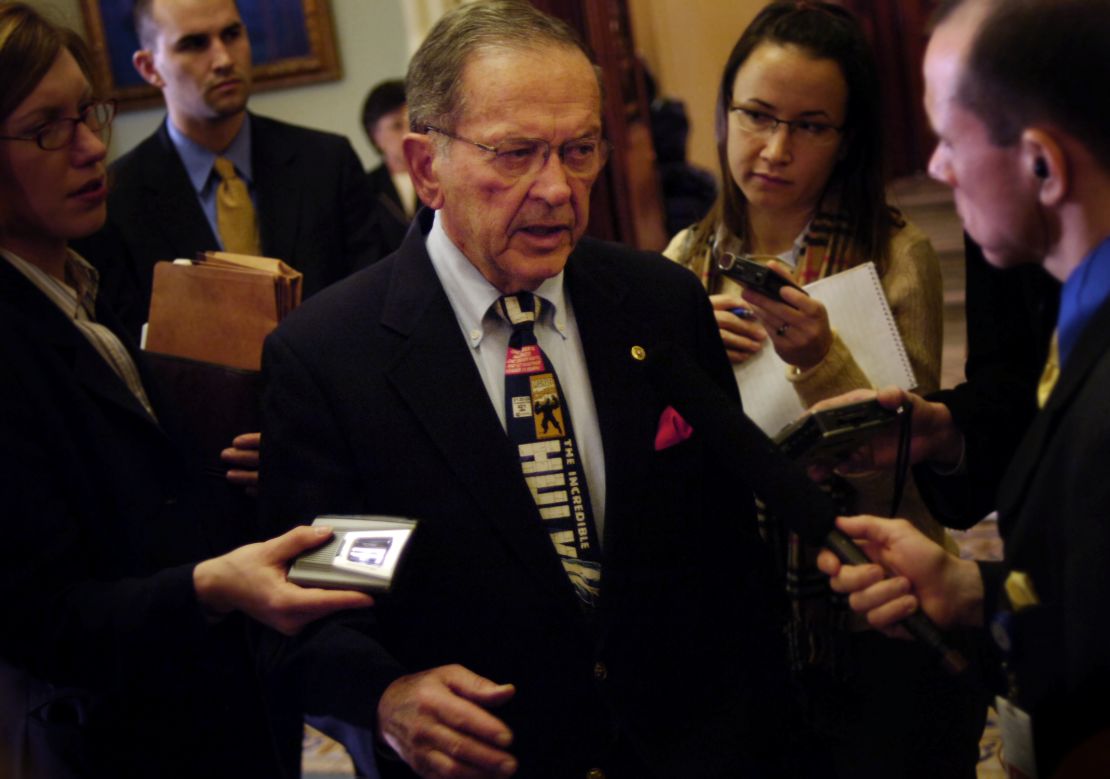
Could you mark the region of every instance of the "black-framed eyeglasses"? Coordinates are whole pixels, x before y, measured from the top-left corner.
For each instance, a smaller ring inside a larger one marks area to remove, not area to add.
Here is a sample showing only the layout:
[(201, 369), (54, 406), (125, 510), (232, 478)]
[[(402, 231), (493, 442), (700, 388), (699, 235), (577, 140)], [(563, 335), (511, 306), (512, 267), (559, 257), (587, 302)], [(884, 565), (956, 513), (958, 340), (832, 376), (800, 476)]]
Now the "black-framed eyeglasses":
[(809, 120), (784, 120), (762, 111), (734, 105), (728, 110), (736, 117), (739, 128), (747, 133), (764, 137), (769, 137), (775, 134), (780, 126), (785, 126), (790, 135), (814, 146), (830, 145), (837, 141), (844, 128), (828, 123)]
[(105, 100), (90, 103), (83, 108), (78, 116), (54, 119), (43, 123), (25, 135), (15, 136), (0, 136), (0, 140), (34, 141), (42, 149), (48, 151), (62, 149), (71, 143), (76, 132), (77, 125), (82, 123), (104, 140), (116, 113), (116, 100)]
[[(549, 142), (541, 139), (517, 138), (504, 140), (496, 145), (483, 144), (427, 124), (424, 132), (435, 132), (452, 140), (464, 142), (492, 155), (491, 161), (497, 172), (507, 178), (515, 179), (534, 174), (543, 168), (551, 155), (552, 147)], [(558, 154), (564, 168), (572, 175), (579, 178), (590, 178), (598, 174), (608, 158), (610, 144), (604, 139), (588, 137), (567, 141), (558, 147)]]

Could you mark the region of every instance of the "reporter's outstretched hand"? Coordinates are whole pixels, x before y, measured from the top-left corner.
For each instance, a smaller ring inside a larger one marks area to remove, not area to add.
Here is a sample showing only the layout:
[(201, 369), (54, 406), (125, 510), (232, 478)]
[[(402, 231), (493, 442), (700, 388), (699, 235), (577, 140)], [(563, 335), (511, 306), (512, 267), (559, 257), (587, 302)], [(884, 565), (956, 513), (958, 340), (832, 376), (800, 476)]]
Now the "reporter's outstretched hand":
[[(894, 410), (907, 401), (912, 405), (910, 452), (910, 464), (930, 461), (943, 468), (955, 467), (959, 462), (963, 451), (963, 438), (947, 407), (941, 403), (931, 402), (914, 393), (892, 386), (880, 390), (858, 389), (816, 403), (808, 410), (816, 411), (877, 398), (882, 407)], [(848, 474), (893, 468), (896, 463), (901, 429), (899, 425), (891, 425), (877, 433), (834, 469), (837, 473)], [(829, 475), (828, 469), (811, 469), (811, 476), (818, 479), (825, 478)]]
[(864, 614), (872, 626), (890, 635), (905, 636), (905, 632), (894, 625), (920, 608), (942, 629), (983, 624), (983, 585), (977, 564), (951, 555), (905, 520), (861, 515), (837, 518), (837, 527), (856, 542), (874, 563), (865, 565), (844, 565), (828, 548), (820, 551), (817, 562), (819, 569), (830, 576), (830, 585), (835, 592), (849, 594), (849, 604), (853, 610)]
[(199, 563), (194, 569), (193, 578), (199, 601), (210, 613), (219, 614), (239, 611), (286, 635), (294, 635), (314, 620), (340, 610), (373, 606), (373, 598), (367, 594), (353, 591), (304, 588), (287, 581), (286, 576), (289, 563), (295, 556), (328, 540), (333, 534), (329, 527), (299, 526), (273, 539), (240, 547), (225, 554)]
[(516, 759), (506, 750), (512, 742), (512, 733), (504, 723), (485, 709), (506, 703), (516, 691), (513, 685), (496, 683), (474, 673), (460, 665), (447, 665), (399, 678), (386, 689), (378, 704), (379, 734), (415, 772), (426, 779), (477, 779), (512, 776), (517, 768)]

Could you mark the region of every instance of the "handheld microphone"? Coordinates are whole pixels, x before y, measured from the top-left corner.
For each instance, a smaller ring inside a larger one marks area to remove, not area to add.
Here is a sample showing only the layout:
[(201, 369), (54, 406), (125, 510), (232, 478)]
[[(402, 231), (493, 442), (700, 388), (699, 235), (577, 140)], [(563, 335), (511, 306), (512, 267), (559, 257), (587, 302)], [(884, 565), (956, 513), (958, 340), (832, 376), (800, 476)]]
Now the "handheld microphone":
[[(766, 505), (809, 545), (829, 547), (844, 563), (856, 565), (871, 562), (855, 543), (835, 527), (836, 510), (831, 498), (812, 481), (801, 466), (783, 454), (770, 438), (714, 383), (688, 354), (669, 345), (661, 345), (650, 351), (645, 361), (650, 380), (715, 453), (723, 467), (749, 484)], [(914, 637), (932, 649), (950, 673), (959, 675), (968, 668), (968, 661), (957, 651), (947, 646), (939, 630), (925, 614), (918, 611), (900, 622)]]

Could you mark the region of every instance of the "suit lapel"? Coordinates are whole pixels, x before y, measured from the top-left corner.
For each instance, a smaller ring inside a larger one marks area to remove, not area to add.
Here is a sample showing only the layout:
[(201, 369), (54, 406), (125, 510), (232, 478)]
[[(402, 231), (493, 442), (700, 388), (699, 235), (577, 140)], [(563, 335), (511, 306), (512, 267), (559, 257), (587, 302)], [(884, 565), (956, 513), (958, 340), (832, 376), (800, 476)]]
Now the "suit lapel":
[(1110, 301), (1106, 301), (1085, 328), (1068, 361), (1064, 367), (1045, 407), (1035, 418), (1007, 471), (999, 490), (1000, 529), (1007, 530), (1011, 520), (1018, 512), (1043, 454), (1058, 427), (1061, 417), (1067, 412), (1091, 371), (1110, 347)]
[(129, 414), (162, 438), (162, 432), (124, 383), (71, 321), (39, 290), (7, 261), (0, 259), (0, 299), (15, 312), (19, 319), (35, 329), (39, 337), (55, 350), (61, 360), (72, 369), (75, 379), (94, 397)]
[(375, 198), (380, 207), (384, 209), (396, 220), (401, 223), (407, 223), (409, 219), (404, 210), (399, 193), (394, 185), (392, 177), (386, 165), (383, 163), (369, 175), (375, 192)]
[(637, 505), (642, 497), (638, 493), (643, 483), (642, 474), (650, 469), (660, 402), (645, 380), (642, 362), (633, 356), (634, 346), (650, 351), (656, 344), (646, 338), (644, 328), (626, 318), (622, 304), (627, 294), (623, 281), (605, 272), (599, 264), (591, 261), (591, 243), (579, 246), (567, 265), (567, 284), (587, 363), (604, 450), (606, 489), (606, 515), (604, 544), (607, 558), (619, 541), (619, 534), (627, 525), (616, 518), (623, 508)]
[(298, 234), (300, 214), (304, 213), (301, 202), (302, 192), (294, 164), (297, 153), (296, 146), (283, 140), (280, 129), (263, 118), (251, 114), (251, 155), (262, 251), (266, 256), (282, 256), (296, 263), (295, 242)]
[[(196, 197), (195, 191), (182, 162), (170, 138), (164, 122), (150, 142), (150, 160), (143, 159), (145, 202), (145, 208), (151, 216), (144, 229), (156, 230), (164, 235), (164, 245), (183, 248), (181, 255), (191, 260), (197, 252), (218, 248), (218, 242)], [(172, 260), (177, 257), (160, 257), (156, 259)]]
[[(538, 585), (564, 604), (569, 614), (577, 614), (576, 597), (544, 530), (534, 503), (520, 475), (519, 462), (499, 422), (446, 295), (423, 246), (426, 230), (412, 229), (401, 248), (383, 315), (383, 324), (407, 339), (401, 355), (386, 370), (387, 376), (446, 459), (451, 469), (480, 506), (482, 515), (515, 552), (524, 567), (532, 573)], [(433, 213), (427, 212), (426, 223)]]

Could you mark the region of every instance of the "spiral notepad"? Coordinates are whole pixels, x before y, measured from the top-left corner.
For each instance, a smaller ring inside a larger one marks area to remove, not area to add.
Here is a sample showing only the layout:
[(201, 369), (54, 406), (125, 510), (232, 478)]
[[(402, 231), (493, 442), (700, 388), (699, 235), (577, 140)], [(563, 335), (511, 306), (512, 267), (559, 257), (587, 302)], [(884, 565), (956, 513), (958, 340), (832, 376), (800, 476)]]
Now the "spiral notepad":
[[(874, 264), (869, 262), (806, 285), (806, 291), (825, 305), (830, 322), (874, 387), (895, 385), (905, 389), (914, 389), (916, 382), (903, 342), (886, 299)], [(767, 342), (757, 355), (734, 369), (745, 411), (765, 432), (772, 436), (803, 413), (805, 409), (787, 378), (788, 367)]]

